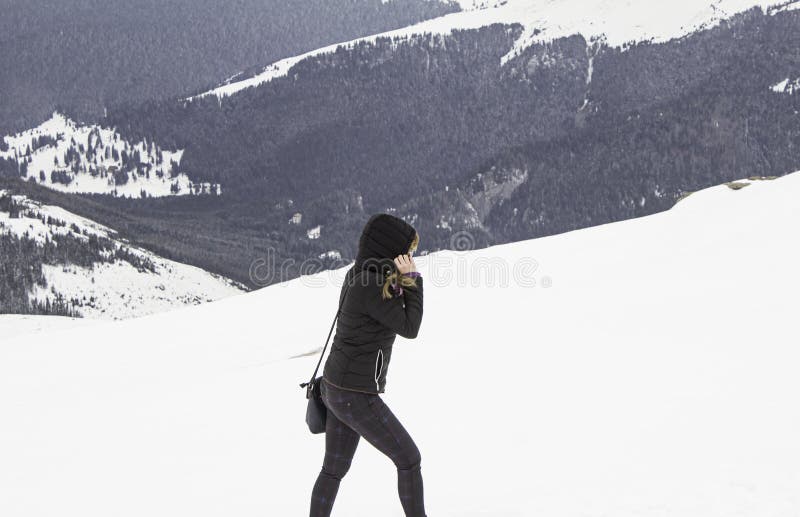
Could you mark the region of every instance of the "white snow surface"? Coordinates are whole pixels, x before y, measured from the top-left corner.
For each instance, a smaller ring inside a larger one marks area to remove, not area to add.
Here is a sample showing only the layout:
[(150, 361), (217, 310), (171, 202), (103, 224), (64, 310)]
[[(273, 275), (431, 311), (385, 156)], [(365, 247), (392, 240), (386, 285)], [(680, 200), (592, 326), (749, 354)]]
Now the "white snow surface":
[[(52, 117), (35, 128), (14, 135), (2, 137), (8, 149), (0, 152), (0, 158), (13, 159), (19, 164), (23, 158), (28, 162), (28, 168), (24, 178), (34, 180), (46, 187), (68, 193), (99, 193), (138, 198), (144, 190), (150, 197), (158, 197), (199, 193), (222, 193), (218, 185), (206, 183), (193, 183), (186, 174), (178, 170), (184, 150), (169, 151), (143, 142), (129, 142), (114, 130), (96, 125), (81, 125), (56, 111)], [(131, 173), (127, 182), (118, 184), (109, 170), (123, 166), (120, 158), (105, 154), (105, 148), (113, 149), (118, 153), (139, 151), (141, 168), (149, 169), (150, 175)], [(73, 143), (82, 147), (80, 172), (74, 173), (66, 162), (67, 152)], [(69, 184), (51, 180), (53, 171), (67, 173), (72, 177)], [(49, 137), (56, 139), (56, 143), (34, 148), (34, 138)], [(90, 158), (87, 153), (90, 142), (95, 145), (100, 142), (99, 151)], [(44, 172), (44, 181), (39, 175)], [(90, 167), (97, 173), (91, 174)]]
[(504, 64), (532, 45), (579, 34), (589, 41), (601, 40), (609, 46), (623, 48), (632, 43), (644, 41), (665, 42), (702, 30), (707, 30), (736, 15), (753, 8), (759, 8), (766, 13), (775, 13), (800, 7), (800, 0), (640, 0), (508, 0), (504, 2), (460, 0), (462, 11), (431, 19), (406, 27), (327, 46), (280, 60), (267, 66), (262, 72), (244, 80), (232, 79), (209, 91), (186, 99), (191, 100), (213, 95), (221, 99), (246, 89), (266, 83), (275, 78), (286, 76), (294, 65), (308, 57), (333, 52), (339, 47), (350, 48), (361, 42), (373, 42), (379, 37), (397, 38), (402, 41), (423, 35), (446, 35), (457, 29), (474, 29), (495, 24), (520, 24), (523, 28), (523, 34), (500, 62)]
[(772, 92), (779, 93), (784, 93), (792, 95), (796, 92), (800, 92), (800, 77), (792, 81), (788, 78), (774, 85), (770, 88)]
[(775, 13), (792, 11), (800, 9), (800, 1), (796, 0), (788, 0), (782, 5), (775, 8), (774, 11)]
[(319, 225), (307, 230), (307, 238), (310, 239), (317, 239), (320, 237), (321, 233), (321, 226)]
[[(53, 300), (59, 295), (68, 300), (75, 299), (82, 301), (77, 310), (84, 318), (123, 319), (165, 311), (178, 307), (203, 303), (243, 293), (243, 287), (228, 279), (193, 266), (166, 259), (142, 248), (133, 245), (119, 238), (116, 231), (56, 206), (46, 205), (19, 195), (12, 195), (13, 199), (23, 207), (22, 218), (11, 218), (8, 212), (0, 211), (0, 233), (10, 233), (29, 238), (40, 243), (56, 234), (69, 235), (85, 240), (87, 234), (113, 239), (116, 249), (125, 248), (134, 255), (150, 261), (155, 271), (140, 270), (129, 262), (117, 258), (112, 262), (99, 262), (88, 268), (75, 265), (54, 266), (44, 264), (43, 269), (48, 288), (37, 287), (31, 295), (32, 299), (43, 301), (48, 297)], [(39, 218), (48, 216), (66, 224), (47, 224)], [(8, 193), (0, 189), (0, 196)], [(4, 326), (0, 320), (0, 329)]]
[(8, 339), (15, 336), (61, 329), (73, 328), (90, 324), (96, 320), (55, 316), (47, 316), (47, 317), (27, 315), (5, 314), (0, 314), (0, 340)]
[[(800, 514), (800, 388), (797, 310), (800, 210), (800, 172), (772, 181), (755, 181), (737, 192), (723, 185), (693, 194), (668, 211), (643, 218), (474, 251), (433, 253), (416, 260), (426, 280), (425, 314), (418, 339), (396, 341), (384, 399), (421, 448), (427, 513), (441, 517), (490, 516), (788, 516)], [(17, 517), (296, 516), (308, 514), (308, 500), (323, 459), (325, 436), (309, 434), (304, 422), (306, 399), (299, 383), (311, 377), (318, 355), (294, 357), (321, 347), (336, 306), (343, 270), (305, 277), (216, 302), (137, 319), (16, 337), (0, 343), (0, 514)], [(402, 517), (393, 463), (363, 439), (339, 491), (333, 515), (352, 517)], [(505, 286), (482, 275), (457, 274), (490, 263), (525, 269)]]

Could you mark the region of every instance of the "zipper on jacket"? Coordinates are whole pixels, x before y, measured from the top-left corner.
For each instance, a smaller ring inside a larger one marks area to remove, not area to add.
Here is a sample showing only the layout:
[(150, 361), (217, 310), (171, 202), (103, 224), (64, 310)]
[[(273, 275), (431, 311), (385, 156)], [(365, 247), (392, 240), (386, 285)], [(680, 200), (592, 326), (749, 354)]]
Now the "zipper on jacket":
[[(381, 348), (376, 356), (375, 375), (374, 379), (376, 384), (376, 390), (380, 390), (379, 381), (380, 375), (382, 371), (383, 365), (383, 353)], [(379, 367), (379, 362), (380, 364), (380, 370)]]

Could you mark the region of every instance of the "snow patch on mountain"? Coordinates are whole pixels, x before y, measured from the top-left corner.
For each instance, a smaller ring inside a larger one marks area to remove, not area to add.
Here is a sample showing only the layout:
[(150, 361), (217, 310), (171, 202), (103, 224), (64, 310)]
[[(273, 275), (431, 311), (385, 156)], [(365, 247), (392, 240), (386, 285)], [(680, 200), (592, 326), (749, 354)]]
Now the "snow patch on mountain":
[(460, 3), (463, 10), (406, 27), (327, 46), (296, 56), (286, 58), (269, 65), (261, 73), (240, 81), (232, 80), (207, 92), (186, 99), (187, 101), (208, 96), (216, 96), (220, 99), (287, 75), (294, 65), (311, 56), (335, 52), (339, 48), (347, 49), (363, 42), (374, 43), (377, 38), (392, 38), (402, 42), (424, 34), (446, 35), (457, 29), (474, 29), (495, 24), (520, 24), (524, 32), (500, 62), (504, 64), (532, 45), (580, 34), (589, 42), (602, 42), (607, 45), (624, 49), (632, 43), (647, 41), (656, 43), (665, 42), (699, 31), (709, 29), (738, 14), (753, 8), (759, 8), (765, 13), (774, 13), (800, 7), (800, 0), (789, 2), (785, 0), (676, 0), (668, 2), (661, 0), (510, 0), (499, 2), (473, 2), (465, 0)]
[(59, 191), (73, 193), (97, 193), (128, 197), (157, 197), (194, 194), (221, 194), (219, 184), (193, 183), (185, 173), (180, 172), (180, 164), (184, 150), (166, 151), (152, 141), (130, 142), (114, 130), (94, 125), (81, 125), (56, 112), (51, 118), (35, 128), (13, 135), (3, 137), (0, 147), (0, 159), (12, 160), (16, 163), (21, 177)]
[(711, 29), (723, 21), (753, 8), (760, 8), (765, 14), (773, 7), (785, 4), (785, 0), (680, 0), (665, 2), (658, 0), (560, 0), (545, 2), (528, 2), (527, 6), (518, 5), (515, 10), (525, 28), (523, 35), (518, 39), (511, 51), (502, 58), (503, 63), (515, 57), (531, 45), (577, 34), (581, 35), (589, 41), (601, 41), (610, 46), (624, 49), (635, 43), (647, 41), (655, 43), (667, 42), (699, 31)]
[(40, 301), (58, 294), (65, 300), (78, 300), (78, 310), (84, 318), (109, 319), (124, 319), (162, 312), (189, 305), (197, 305), (245, 292), (233, 282), (195, 267), (167, 260), (141, 250), (131, 251), (140, 254), (152, 263), (154, 271), (144, 271), (125, 261), (119, 260), (109, 263), (99, 263), (89, 268), (72, 265), (63, 266), (47, 265), (42, 266), (50, 287), (38, 287), (32, 294), (33, 298)]
[(178, 307), (203, 303), (242, 293), (246, 290), (234, 281), (205, 271), (199, 268), (165, 259), (120, 238), (114, 230), (55, 206), (45, 205), (23, 196), (0, 190), (0, 198), (12, 198), (14, 207), (11, 211), (0, 210), (0, 233), (12, 234), (31, 241), (41, 246), (59, 236), (78, 240), (91, 249), (91, 238), (103, 240), (92, 266), (69, 264), (41, 264), (47, 285), (37, 285), (30, 294), (31, 301), (60, 300), (68, 304), (81, 316), (86, 318), (121, 319), (166, 311)]
[(499, 7), (504, 4), (508, 0), (451, 0), (459, 6), (462, 11), (468, 11)]
[(320, 259), (337, 260), (342, 260), (341, 253), (337, 250), (330, 250), (328, 251), (318, 255), (319, 260)]
[(785, 12), (797, 10), (800, 10), (800, 0), (791, 0), (784, 3), (786, 4), (775, 7), (773, 10), (774, 13)]
[(13, 212), (0, 210), (0, 230), (20, 236), (25, 236), (40, 244), (56, 235), (73, 235), (80, 239), (85, 240), (90, 236), (101, 237), (108, 237), (116, 232), (107, 227), (69, 212), (60, 207), (45, 205), (29, 199), (22, 195), (14, 195), (4, 190), (0, 190), (0, 198), (11, 197), (18, 211)]
[(778, 93), (784, 93), (792, 95), (796, 92), (800, 92), (800, 77), (792, 81), (792, 80), (788, 78), (770, 87), (771, 91)]
[(321, 233), (321, 227), (322, 226), (318, 225), (308, 230), (307, 231), (307, 238), (310, 239), (317, 239), (320, 237)]

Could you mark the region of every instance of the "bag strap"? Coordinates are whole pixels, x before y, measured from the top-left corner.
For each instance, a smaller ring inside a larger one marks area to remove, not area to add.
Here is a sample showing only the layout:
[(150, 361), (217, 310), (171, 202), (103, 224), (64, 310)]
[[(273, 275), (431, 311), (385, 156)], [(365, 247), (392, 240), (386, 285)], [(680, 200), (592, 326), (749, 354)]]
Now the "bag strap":
[(346, 277), (345, 282), (345, 290), (341, 300), (340, 301), (338, 309), (330, 328), (325, 344), (313, 374), (308, 382), (300, 383), (300, 388), (307, 386), (307, 398), (311, 397), (310, 390), (311, 390), (319, 368), (337, 321), (342, 309), (344, 301), (349, 290), (351, 283), (354, 279), (348, 281)]

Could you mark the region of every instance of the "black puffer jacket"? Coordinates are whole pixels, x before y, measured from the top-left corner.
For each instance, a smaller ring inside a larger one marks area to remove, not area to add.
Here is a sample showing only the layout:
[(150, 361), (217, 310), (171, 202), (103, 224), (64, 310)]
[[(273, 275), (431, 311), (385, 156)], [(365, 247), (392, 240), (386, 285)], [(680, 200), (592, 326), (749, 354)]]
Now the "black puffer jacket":
[(384, 300), (381, 294), (386, 273), (395, 270), (393, 259), (398, 255), (407, 253), (416, 233), (415, 229), (403, 220), (388, 214), (376, 214), (369, 219), (360, 237), (358, 254), (354, 266), (347, 272), (340, 296), (340, 302), (346, 294), (329, 355), (323, 370), (323, 376), (326, 381), (341, 388), (376, 394), (384, 392), (387, 372), (396, 335), (411, 339), (416, 337), (421, 324), (423, 309), (423, 277), (416, 278), (416, 287), (403, 288), (403, 295)]

